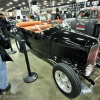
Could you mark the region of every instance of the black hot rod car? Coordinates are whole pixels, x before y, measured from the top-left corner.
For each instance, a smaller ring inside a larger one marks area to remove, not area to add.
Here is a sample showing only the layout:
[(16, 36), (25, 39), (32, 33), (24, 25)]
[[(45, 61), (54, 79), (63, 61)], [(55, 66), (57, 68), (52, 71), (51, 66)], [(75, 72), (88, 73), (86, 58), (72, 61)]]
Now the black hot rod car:
[[(64, 20), (59, 24), (55, 22), (47, 23), (35, 22), (24, 22), (19, 25), (17, 25), (19, 31), (17, 35), (16, 36), (18, 39), (23, 40), (23, 38), (26, 42), (26, 45), (30, 48), (38, 53), (40, 53), (44, 56), (49, 59), (49, 61), (53, 63), (54, 64), (53, 71), (52, 71), (55, 82), (58, 87), (63, 94), (70, 98), (74, 98), (78, 96), (80, 94), (81, 90), (81, 82), (79, 76), (80, 75), (84, 77), (87, 81), (88, 80), (93, 86), (95, 83), (89, 76), (93, 70), (94, 66), (95, 67), (97, 56), (99, 49), (99, 44), (97, 39), (93, 37), (86, 35), (83, 34), (77, 31), (70, 29), (67, 23)], [(21, 42), (16, 39), (15, 40), (19, 51), (22, 52), (23, 48), (21, 44)]]

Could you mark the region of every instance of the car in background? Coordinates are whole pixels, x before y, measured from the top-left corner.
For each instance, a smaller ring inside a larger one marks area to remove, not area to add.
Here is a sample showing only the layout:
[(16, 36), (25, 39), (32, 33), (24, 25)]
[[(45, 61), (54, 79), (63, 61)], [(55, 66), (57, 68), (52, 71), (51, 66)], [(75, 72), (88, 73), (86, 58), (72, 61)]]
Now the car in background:
[(90, 7), (82, 8), (79, 13), (78, 13), (76, 18), (74, 18), (66, 19), (66, 20), (71, 27), (71, 28), (81, 32), (88, 35), (93, 36), (97, 38), (99, 37), (100, 29), (100, 13), (99, 15), (100, 11), (100, 6), (92, 6), (94, 7)]
[(69, 25), (66, 22), (66, 20), (64, 20), (58, 24), (56, 21), (45, 24), (40, 24), (41, 22), (37, 24), (36, 25), (37, 22), (33, 21), (34, 25), (32, 25), (32, 22), (26, 23), (25, 22), (19, 25), (19, 23), (17, 26), (19, 30), (18, 34), (15, 37), (16, 44), (19, 51), (22, 52), (23, 52), (23, 48), (22, 43), (21, 41), (25, 40), (26, 45), (34, 51), (42, 55), (48, 59), (54, 66), (52, 72), (55, 82), (59, 89), (63, 94), (69, 98), (74, 98), (80, 95), (82, 89), (81, 84), (80, 75), (90, 82), (93, 86), (95, 83), (90, 77), (90, 73), (91, 74), (96, 64), (97, 57), (99, 49), (99, 41), (94, 37), (89, 36), (81, 33), (81, 32), (71, 29)]

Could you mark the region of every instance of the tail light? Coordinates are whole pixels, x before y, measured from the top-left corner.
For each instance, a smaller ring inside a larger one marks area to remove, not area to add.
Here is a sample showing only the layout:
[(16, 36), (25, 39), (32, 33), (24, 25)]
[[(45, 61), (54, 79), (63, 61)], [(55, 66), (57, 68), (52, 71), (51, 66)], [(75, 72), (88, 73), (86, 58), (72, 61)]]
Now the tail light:
[(99, 44), (92, 46), (89, 52), (88, 59), (87, 60), (87, 64), (92, 64), (96, 62), (97, 57), (99, 50)]

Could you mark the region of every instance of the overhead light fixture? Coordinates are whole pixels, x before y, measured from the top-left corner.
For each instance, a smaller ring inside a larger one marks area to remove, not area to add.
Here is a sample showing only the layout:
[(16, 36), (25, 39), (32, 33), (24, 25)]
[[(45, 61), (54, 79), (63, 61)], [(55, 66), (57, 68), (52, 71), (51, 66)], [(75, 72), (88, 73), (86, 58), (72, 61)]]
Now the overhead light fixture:
[(60, 5), (60, 3), (57, 4)]
[(0, 10), (3, 10), (3, 8), (0, 8)]
[(11, 1), (9, 4), (13, 4)]
[(6, 5), (9, 6), (9, 4)]
[(88, 1), (89, 0), (76, 0), (76, 3)]
[(17, 5), (20, 6), (21, 6), (21, 4)]
[(15, 1), (19, 1), (17, 0), (12, 0)]
[(60, 0), (62, 1), (59, 3), (64, 3), (64, 0)]
[(51, 2), (56, 2), (54, 0)]
[(43, 1), (46, 3), (48, 1)]
[(53, 2), (52, 5), (53, 6), (56, 4)]
[(25, 5), (25, 2), (22, 2), (23, 5)]
[(22, 7), (19, 9), (24, 9)]
[(61, 3), (64, 3), (62, 0)]

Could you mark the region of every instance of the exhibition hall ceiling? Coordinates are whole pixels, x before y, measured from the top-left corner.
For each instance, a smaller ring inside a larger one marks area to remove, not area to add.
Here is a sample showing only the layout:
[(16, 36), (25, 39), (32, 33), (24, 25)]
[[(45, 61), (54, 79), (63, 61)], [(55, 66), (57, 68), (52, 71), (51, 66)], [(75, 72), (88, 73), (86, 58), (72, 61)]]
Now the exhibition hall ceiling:
[[(0, 0), (0, 11), (3, 11), (8, 10), (6, 11), (11, 10), (17, 9), (15, 8), (18, 6), (20, 6), (22, 10), (24, 9), (25, 10), (29, 10), (29, 7), (28, 0)], [(65, 3), (75, 2), (77, 0), (37, 0), (37, 1), (37, 3), (40, 8), (44, 8), (51, 7), (64, 4)], [(32, 0), (32, 1), (36, 1), (36, 0)]]

